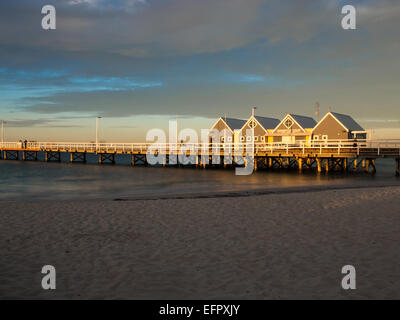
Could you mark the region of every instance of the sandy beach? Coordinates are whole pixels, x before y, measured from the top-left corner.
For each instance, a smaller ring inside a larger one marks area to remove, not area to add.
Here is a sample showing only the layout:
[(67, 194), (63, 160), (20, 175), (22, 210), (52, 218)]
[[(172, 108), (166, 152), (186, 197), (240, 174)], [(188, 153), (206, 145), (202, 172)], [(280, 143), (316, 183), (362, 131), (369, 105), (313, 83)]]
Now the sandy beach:
[[(400, 187), (372, 188), (303, 192), (233, 197), (120, 201), (54, 201), (0, 202), (0, 299), (226, 299), (400, 299)], [(57, 272), (57, 290), (46, 291), (41, 288), (41, 267), (47, 264), (55, 265)], [(354, 265), (357, 271), (357, 290), (345, 291), (341, 288), (341, 267), (348, 264)]]

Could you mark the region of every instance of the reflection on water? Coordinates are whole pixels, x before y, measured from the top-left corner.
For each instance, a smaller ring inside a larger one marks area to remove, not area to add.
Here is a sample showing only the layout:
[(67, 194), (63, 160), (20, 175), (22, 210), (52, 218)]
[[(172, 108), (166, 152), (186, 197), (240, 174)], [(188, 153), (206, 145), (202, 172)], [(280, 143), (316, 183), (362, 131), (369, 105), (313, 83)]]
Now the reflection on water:
[(0, 161), (0, 200), (65, 199), (101, 199), (132, 198), (144, 196), (159, 196), (197, 193), (206, 193), (253, 190), (257, 189), (339, 184), (370, 185), (386, 183), (395, 184), (400, 182), (394, 175), (394, 163), (392, 159), (377, 161), (377, 167), (378, 173), (374, 176), (362, 173), (344, 174), (318, 174), (314, 172), (305, 172), (301, 175), (295, 171), (260, 171), (249, 176), (236, 176), (234, 170), (210, 169), (138, 167), (133, 167), (126, 165), (118, 165), (112, 166), (106, 165), (54, 163), (11, 161)]

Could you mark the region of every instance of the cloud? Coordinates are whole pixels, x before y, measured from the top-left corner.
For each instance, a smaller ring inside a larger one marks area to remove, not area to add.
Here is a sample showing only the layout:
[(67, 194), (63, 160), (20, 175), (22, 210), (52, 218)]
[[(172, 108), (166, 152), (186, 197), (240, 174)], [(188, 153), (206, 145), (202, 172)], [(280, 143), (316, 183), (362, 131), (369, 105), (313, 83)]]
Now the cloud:
[[(18, 0), (12, 2), (5, 0), (6, 10), (2, 10), (0, 26), (7, 26), (10, 32), (1, 34), (1, 42), (9, 45), (23, 42), (29, 46), (35, 47), (40, 46), (59, 50), (76, 51), (98, 51), (131, 56), (171, 56), (218, 52), (235, 49), (262, 40), (273, 43), (289, 40), (301, 42), (311, 39), (321, 31), (321, 24), (330, 25), (337, 20), (337, 14), (327, 0), (321, 1), (301, 0), (287, 4), (281, 1), (244, 0), (183, 0), (113, 1), (77, 0), (66, 2), (54, 0), (54, 4), (57, 9), (57, 31), (45, 32), (39, 28), (39, 17), (33, 13), (38, 11), (41, 1), (33, 0), (29, 2)], [(19, 25), (23, 17), (25, 28)], [(134, 7), (138, 10), (127, 10)], [(20, 2), (24, 2), (23, 8)]]
[(57, 10), (57, 30), (48, 32), (40, 28), (42, 1), (2, 0), (0, 4), (0, 52), (0, 88), (3, 93), (0, 108), (39, 115), (72, 112), (121, 116), (141, 114), (185, 114), (209, 116), (222, 112), (245, 116), (249, 105), (257, 105), (265, 108), (267, 114), (283, 111), (309, 112), (316, 100), (355, 114), (370, 112), (370, 117), (400, 115), (398, 85), (400, 44), (398, 40), (398, 20), (400, 16), (400, 2), (392, 0), (373, 1), (359, 0), (356, 4), (358, 11), (357, 31), (344, 31), (340, 25), (341, 18), (340, 7), (345, 1), (315, 0), (284, 1), (272, 0), (219, 0), (77, 1), (53, 0)]
[(127, 10), (137, 7), (138, 5), (142, 5), (147, 3), (147, 0), (115, 0), (111, 2), (112, 1), (106, 0), (67, 0), (68, 4), (73, 6), (78, 5), (85, 5), (99, 9), (101, 8), (105, 9), (109, 9), (111, 8), (115, 9), (117, 8)]
[(33, 127), (54, 128), (74, 128), (83, 127), (80, 125), (75, 125), (69, 124), (67, 125), (60, 123), (61, 119), (55, 119), (42, 118), (38, 119), (21, 119), (7, 120), (6, 122), (6, 126), (12, 128), (20, 128)]

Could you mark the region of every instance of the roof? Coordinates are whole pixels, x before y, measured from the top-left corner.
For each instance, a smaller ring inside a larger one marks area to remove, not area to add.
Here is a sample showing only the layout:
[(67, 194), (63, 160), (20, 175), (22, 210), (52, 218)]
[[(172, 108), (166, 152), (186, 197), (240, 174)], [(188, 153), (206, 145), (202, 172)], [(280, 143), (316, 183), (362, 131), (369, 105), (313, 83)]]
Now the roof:
[(279, 119), (265, 117), (255, 116), (255, 119), (262, 125), (264, 129), (273, 129), (277, 126), (279, 125), (280, 121)]
[(342, 125), (348, 129), (350, 131), (364, 131), (364, 127), (363, 129), (351, 116), (334, 112), (330, 112), (338, 121), (342, 123)]
[(231, 129), (232, 130), (238, 130), (242, 128), (246, 122), (246, 120), (237, 119), (233, 118), (229, 118), (221, 117)]
[(292, 114), (288, 114), (303, 128), (314, 128), (317, 123), (313, 118), (305, 116), (298, 115)]

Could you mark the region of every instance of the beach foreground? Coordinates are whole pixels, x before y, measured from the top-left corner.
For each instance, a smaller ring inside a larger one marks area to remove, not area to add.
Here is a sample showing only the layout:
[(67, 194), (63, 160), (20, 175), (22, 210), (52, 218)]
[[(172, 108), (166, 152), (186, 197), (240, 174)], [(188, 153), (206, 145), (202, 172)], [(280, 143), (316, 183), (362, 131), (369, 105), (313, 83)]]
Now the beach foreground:
[[(400, 187), (377, 188), (302, 192), (238, 197), (120, 201), (54, 201), (0, 202), (0, 298), (47, 299), (299, 299), (400, 299)], [(46, 291), (41, 288), (42, 265), (55, 265), (57, 273), (57, 289)], [(342, 266), (354, 265), (357, 271), (357, 289), (346, 291), (341, 288)]]

